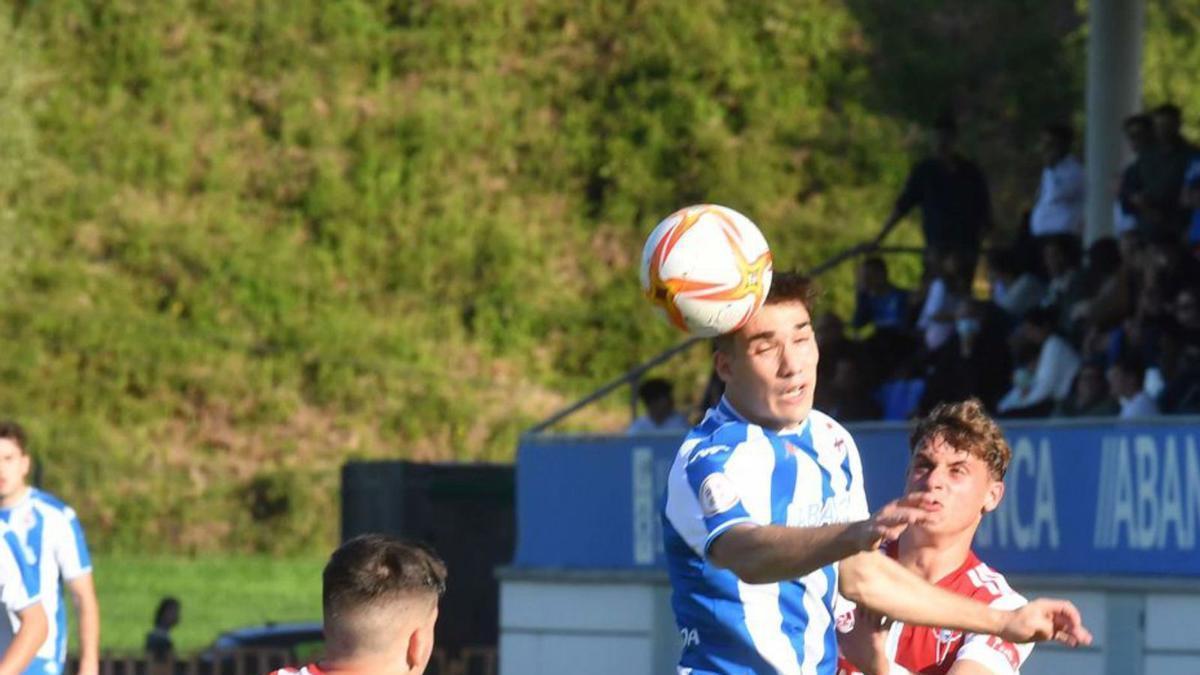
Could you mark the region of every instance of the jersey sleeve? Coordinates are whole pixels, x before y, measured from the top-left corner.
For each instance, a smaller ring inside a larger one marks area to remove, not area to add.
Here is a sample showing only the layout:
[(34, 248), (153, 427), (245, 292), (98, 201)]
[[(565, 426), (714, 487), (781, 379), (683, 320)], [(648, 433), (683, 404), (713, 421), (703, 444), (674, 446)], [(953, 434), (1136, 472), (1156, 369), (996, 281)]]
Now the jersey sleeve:
[(41, 598), (36, 591), (37, 585), (36, 570), (23, 562), (23, 555), (20, 543), (11, 531), (5, 531), (3, 535), (4, 543), (0, 545), (0, 601), (6, 610), (17, 613), (39, 602)]
[(92, 569), (90, 555), (83, 529), (74, 510), (69, 507), (62, 509), (62, 515), (55, 534), (54, 553), (63, 578), (68, 581), (90, 573)]
[(697, 447), (689, 458), (685, 470), (687, 483), (698, 501), (706, 534), (702, 549), (706, 554), (713, 542), (723, 533), (735, 525), (746, 523), (765, 525), (771, 523), (770, 497), (769, 493), (774, 453), (769, 441), (763, 437), (744, 441), (732, 446), (716, 443)]
[(847, 449), (850, 472), (850, 521), (864, 520), (870, 517), (870, 512), (865, 492), (865, 485), (861, 458), (855, 442), (849, 433), (844, 431), (847, 442)]
[[(1013, 643), (996, 636), (983, 634), (967, 634), (955, 660), (968, 660), (980, 663), (996, 675), (1017, 675), (1021, 666), (1028, 658), (1033, 648), (1033, 643)], [(997, 609), (1010, 610), (1026, 605), (1026, 599), (1015, 593), (1010, 593), (991, 601), (990, 606)]]

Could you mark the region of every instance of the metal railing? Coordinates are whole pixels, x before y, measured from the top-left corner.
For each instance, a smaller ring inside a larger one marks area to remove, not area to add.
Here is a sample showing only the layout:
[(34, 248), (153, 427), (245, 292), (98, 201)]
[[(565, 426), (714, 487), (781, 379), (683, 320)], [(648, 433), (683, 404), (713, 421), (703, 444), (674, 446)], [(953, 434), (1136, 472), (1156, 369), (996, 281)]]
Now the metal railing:
[[(540, 434), (559, 422), (626, 385), (631, 386), (631, 417), (636, 419), (637, 403), (636, 391), (639, 382), (646, 372), (689, 351), (695, 346), (708, 340), (693, 337), (665, 350), (632, 368), (583, 397), (559, 410), (527, 430), (525, 434)], [(860, 244), (848, 248), (830, 257), (807, 272), (810, 277), (816, 278), (846, 262), (860, 256), (869, 255), (910, 254), (922, 254), (925, 250), (920, 247), (907, 247), (903, 246), (883, 247), (866, 244)]]

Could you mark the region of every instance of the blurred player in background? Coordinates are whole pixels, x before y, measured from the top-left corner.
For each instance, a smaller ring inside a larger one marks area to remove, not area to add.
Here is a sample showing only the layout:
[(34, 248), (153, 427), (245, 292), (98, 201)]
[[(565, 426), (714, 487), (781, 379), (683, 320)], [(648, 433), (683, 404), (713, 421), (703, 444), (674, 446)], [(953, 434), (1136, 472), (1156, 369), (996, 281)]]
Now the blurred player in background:
[[(61, 583), (65, 581), (77, 613), (80, 650), (79, 675), (98, 675), (100, 615), (93, 582), (90, 556), (82, 528), (73, 509), (52, 495), (27, 484), (31, 463), (24, 431), (17, 423), (0, 421), (0, 518), (16, 536), (26, 565), (34, 570), (31, 593), (40, 595), (50, 620), (48, 636), (25, 673), (30, 674), (58, 675), (65, 672), (67, 645), (67, 623)], [(9, 611), (13, 624), (20, 623), (20, 616)]]
[(320, 661), (297, 670), (284, 668), (271, 675), (419, 675), (424, 672), (432, 654), (439, 599), (445, 589), (446, 571), (444, 563), (428, 549), (383, 535), (371, 534), (352, 538), (333, 553), (323, 572), (323, 615), (326, 655)]
[(686, 438), (670, 471), (663, 517), (666, 558), (673, 589), (672, 603), (683, 644), (679, 674), (748, 673), (835, 674), (838, 655), (834, 605), (839, 592), (863, 606), (904, 621), (998, 635), (1015, 643), (1054, 638), (1070, 644), (1091, 641), (1076, 609), (1066, 601), (1037, 600), (1017, 610), (1001, 610), (933, 586), (875, 550), (885, 541), (895, 539), (910, 525), (939, 517), (937, 500), (926, 492), (913, 493), (869, 515), (858, 452), (849, 434), (832, 418), (811, 409), (818, 354), (809, 311), (812, 294), (808, 280), (796, 274), (776, 273), (765, 305), (739, 331), (717, 338), (713, 365), (726, 385), (724, 397)]
[[(974, 599), (1001, 610), (1013, 610), (1027, 602), (1009, 587), (1004, 577), (980, 561), (971, 550), (971, 542), (984, 514), (996, 510), (1004, 494), (1004, 479), (1012, 453), (998, 426), (988, 417), (978, 399), (937, 406), (917, 424), (911, 439), (912, 454), (908, 471), (907, 492), (927, 494), (930, 513), (922, 522), (912, 525), (884, 549), (887, 555), (921, 578), (944, 589)], [(901, 675), (909, 673), (967, 675), (1016, 675), (1033, 648), (1033, 644), (1017, 644), (995, 636), (919, 626), (908, 626), (899, 621), (888, 621), (873, 611), (852, 609), (838, 617), (839, 640), (844, 656), (838, 674)]]

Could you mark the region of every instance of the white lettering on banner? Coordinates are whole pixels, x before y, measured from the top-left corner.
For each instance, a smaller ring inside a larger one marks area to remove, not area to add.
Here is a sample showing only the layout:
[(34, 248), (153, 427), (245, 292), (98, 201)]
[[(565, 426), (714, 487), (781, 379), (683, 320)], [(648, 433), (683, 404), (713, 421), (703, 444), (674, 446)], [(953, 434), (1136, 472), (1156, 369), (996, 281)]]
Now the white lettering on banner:
[(1196, 548), (1197, 526), (1200, 521), (1200, 459), (1194, 434), (1182, 437), (1183, 456), (1181, 461), (1179, 438), (1174, 434), (1165, 436), (1160, 449), (1153, 435), (1139, 435), (1133, 438), (1132, 448), (1128, 437), (1107, 437), (1103, 440), (1100, 482), (1097, 499), (1097, 516), (1093, 540), (1096, 548), (1111, 549), (1126, 546), (1135, 550), (1192, 550)]
[[(1023, 437), (1014, 443), (1012, 460), (1006, 479), (1006, 494), (998, 509), (983, 520), (977, 534), (977, 538), (981, 546), (1015, 547), (1018, 551), (1040, 548), (1059, 549), (1060, 538), (1057, 514), (1051, 447), (1048, 439), (1041, 439), (1036, 452), (1031, 438)], [(1020, 508), (1020, 495), (1031, 486), (1033, 490), (1033, 510), (1031, 519), (1022, 520)]]
[(654, 563), (656, 533), (654, 525), (656, 515), (654, 493), (654, 455), (651, 447), (637, 447), (633, 449), (631, 458), (632, 474), (633, 559), (635, 564), (649, 565)]

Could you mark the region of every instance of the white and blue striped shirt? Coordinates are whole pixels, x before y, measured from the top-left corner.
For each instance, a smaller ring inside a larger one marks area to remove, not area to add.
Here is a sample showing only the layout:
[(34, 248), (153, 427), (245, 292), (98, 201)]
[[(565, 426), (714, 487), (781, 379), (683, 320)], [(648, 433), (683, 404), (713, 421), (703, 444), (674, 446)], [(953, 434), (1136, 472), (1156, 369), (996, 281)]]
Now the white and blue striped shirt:
[[(52, 495), (36, 488), (30, 488), (26, 496), (15, 506), (0, 510), (0, 519), (14, 535), (24, 564), (32, 573), (28, 575), (29, 595), (41, 595), (49, 622), (48, 637), (37, 653), (34, 666), (25, 672), (50, 672), (41, 666), (58, 664), (57, 672), (62, 672), (67, 650), (67, 620), (60, 580), (69, 581), (91, 572), (91, 561), (83, 530), (73, 509)], [(15, 633), (20, 622), (13, 608), (9, 607), (9, 619)], [(6, 642), (0, 648), (8, 647)]]
[(714, 540), (729, 528), (742, 523), (811, 527), (868, 518), (860, 458), (850, 434), (829, 416), (814, 410), (798, 429), (777, 433), (746, 421), (723, 399), (685, 439), (669, 474), (663, 521), (667, 563), (673, 589), (672, 604), (684, 646), (678, 669), (681, 674), (736, 674), (833, 675), (838, 656), (834, 624), (838, 571), (835, 563), (799, 579), (767, 584), (746, 584), (729, 571), (709, 564), (706, 553)]

